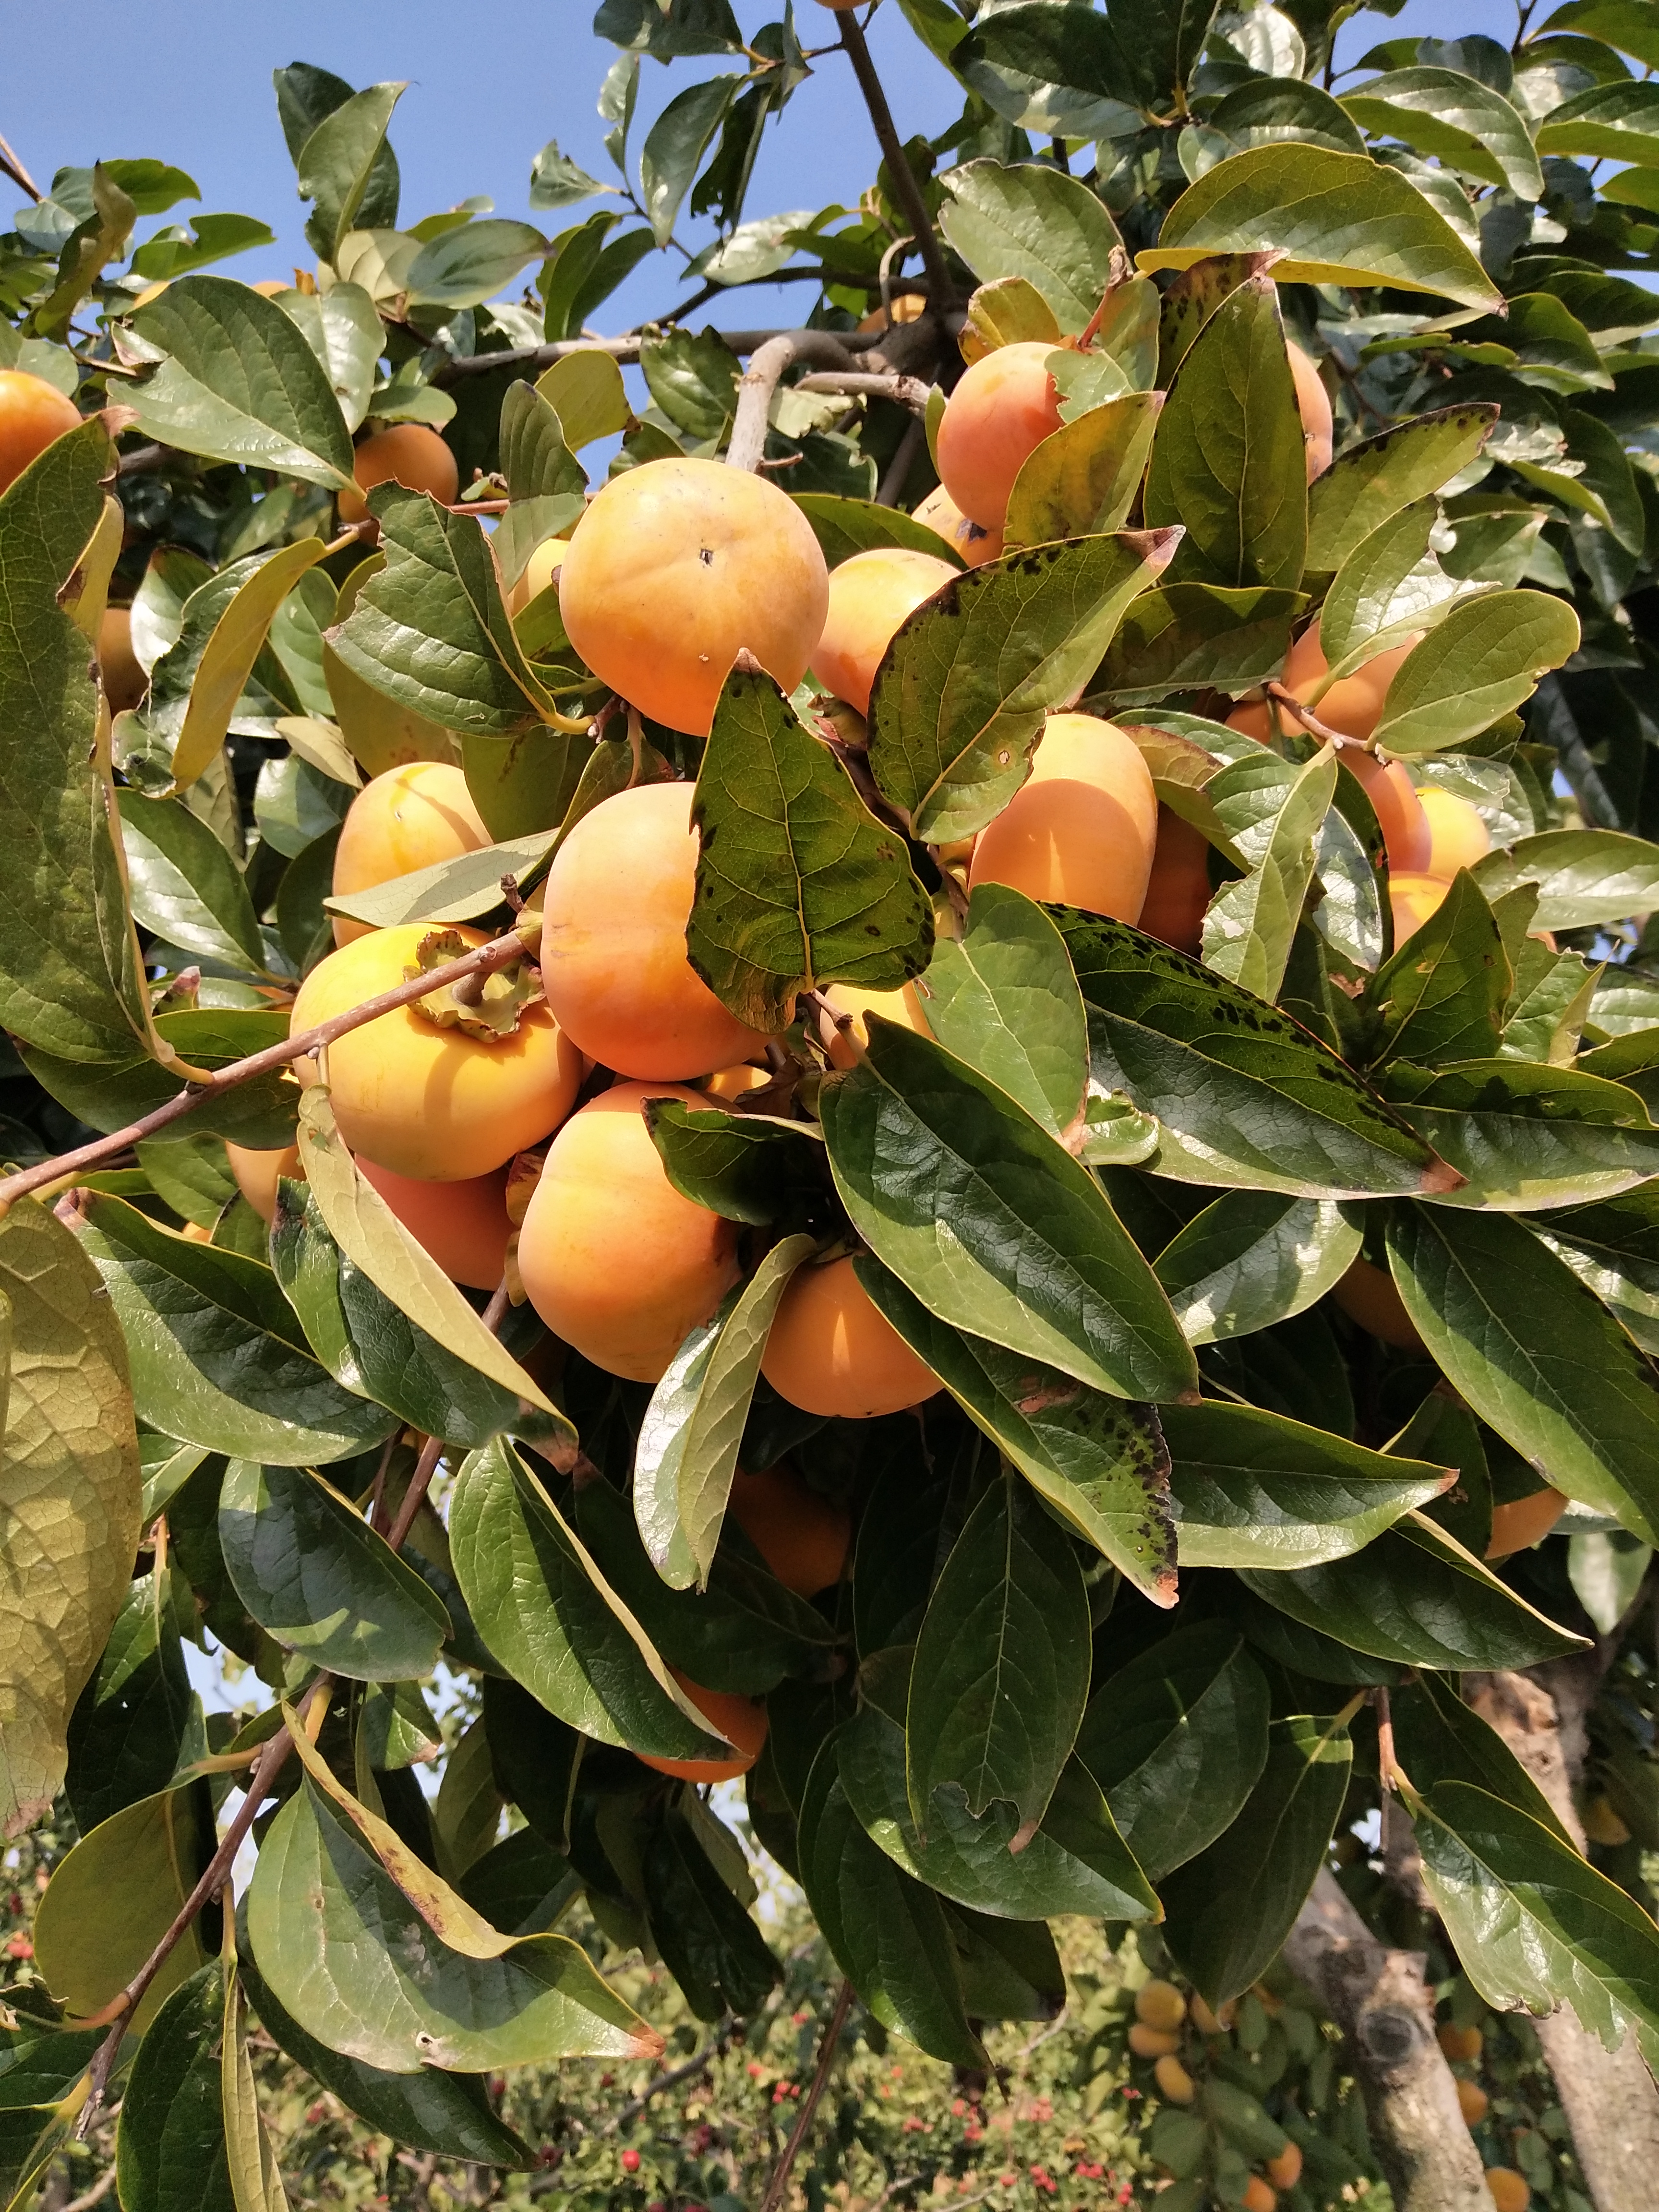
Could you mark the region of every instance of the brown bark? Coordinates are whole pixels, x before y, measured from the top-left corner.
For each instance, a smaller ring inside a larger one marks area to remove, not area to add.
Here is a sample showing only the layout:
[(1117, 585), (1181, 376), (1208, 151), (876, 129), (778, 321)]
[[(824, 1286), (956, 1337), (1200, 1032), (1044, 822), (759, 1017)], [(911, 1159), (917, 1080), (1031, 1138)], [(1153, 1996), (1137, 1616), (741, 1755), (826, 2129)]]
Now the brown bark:
[[(1659, 2093), (1632, 2034), (1611, 2054), (1566, 2006), (1534, 2023), (1572, 2134), (1575, 2152), (1597, 2212), (1651, 2212), (1659, 2172)], [(1585, 1840), (1573, 1793), (1589, 1751), (1587, 1717), (1617, 1642), (1609, 1638), (1595, 1650), (1535, 1668), (1528, 1674), (1510, 1672), (1465, 1677), (1464, 1688), (1470, 1705), (1500, 1734), (1545, 1796), (1581, 1852)]]
[(1345, 2032), (1364, 2098), (1375, 2149), (1393, 2192), (1396, 2212), (1492, 2212), (1480, 2160), (1459, 2107), (1454, 2077), (1436, 2039), (1432, 2001), (1423, 1978), (1423, 1954), (1389, 1949), (1373, 1936), (1328, 1869), (1322, 1870), (1285, 1947), (1284, 1958)]

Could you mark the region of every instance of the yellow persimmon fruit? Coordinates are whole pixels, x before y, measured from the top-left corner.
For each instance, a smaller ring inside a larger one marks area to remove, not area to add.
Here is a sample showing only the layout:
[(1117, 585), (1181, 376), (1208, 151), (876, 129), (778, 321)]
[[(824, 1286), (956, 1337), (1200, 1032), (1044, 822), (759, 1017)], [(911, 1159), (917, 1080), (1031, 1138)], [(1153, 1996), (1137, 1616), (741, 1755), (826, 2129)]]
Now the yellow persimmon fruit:
[(1440, 2024), (1437, 2030), (1437, 2039), (1443, 2056), (1453, 2063), (1479, 2062), (1484, 2048), (1484, 2037), (1479, 2028), (1461, 2027), (1452, 2021)]
[[(459, 766), (433, 762), (415, 762), (385, 771), (358, 791), (343, 818), (335, 855), (331, 889), (336, 896), (361, 892), (417, 870), (483, 848), (492, 842)], [(332, 928), (337, 947), (370, 933), (370, 924), (336, 915)]]
[(677, 1098), (695, 1108), (706, 1103), (700, 1094), (665, 1084), (626, 1083), (602, 1092), (563, 1125), (550, 1148), (520, 1231), (517, 1261), (528, 1297), (548, 1326), (595, 1365), (631, 1380), (656, 1383), (691, 1328), (708, 1319), (738, 1276), (737, 1225), (686, 1198), (670, 1183), (642, 1113), (647, 1098)]
[(435, 1182), (402, 1176), (367, 1158), (361, 1158), (359, 1169), (396, 1218), (455, 1283), (493, 1292), (502, 1279), (511, 1225), (506, 1206), (507, 1170), (504, 1166), (487, 1175), (462, 1181)]
[(130, 607), (108, 606), (100, 618), (98, 642), (98, 655), (101, 683), (112, 714), (139, 706), (148, 688), (149, 677), (131, 647)]
[(822, 551), (804, 513), (776, 484), (757, 474), (706, 459), (672, 458), (643, 464), (608, 482), (588, 507), (559, 571), (560, 606), (570, 641), (587, 667), (642, 713), (679, 731), (707, 735), (721, 689), (740, 651), (746, 648), (787, 693), (799, 685), (818, 642), (829, 601), (829, 578)]
[(1419, 872), (1390, 872), (1389, 889), (1396, 948), (1417, 932), (1438, 910), (1448, 893), (1450, 884), (1443, 878)]
[[(865, 334), (883, 332), (891, 326), (918, 320), (927, 312), (927, 296), (922, 292), (896, 292), (890, 296), (890, 315), (878, 307), (861, 319), (857, 327), (859, 332)], [(842, 5), (858, 4), (858, 0), (842, 0)]]
[(1142, 1985), (1135, 1994), (1134, 2007), (1137, 2020), (1148, 2027), (1168, 2033), (1177, 2029), (1187, 2018), (1188, 2002), (1181, 1990), (1167, 1980), (1153, 1979)]
[(1455, 2084), (1461, 2113), (1466, 2124), (1472, 2129), (1484, 2120), (1489, 2109), (1490, 2100), (1487, 2094), (1479, 2084), (1460, 2078)]
[(932, 1397), (939, 1382), (875, 1306), (857, 1280), (850, 1256), (796, 1269), (783, 1293), (768, 1338), (761, 1370), (778, 1395), (805, 1411), (830, 1417), (866, 1418), (897, 1412)]
[(846, 1509), (813, 1491), (786, 1465), (755, 1473), (736, 1472), (728, 1500), (728, 1512), (760, 1553), (775, 1577), (797, 1595), (808, 1599), (842, 1580), (851, 1539), (851, 1519)]
[(361, 524), (369, 518), (364, 495), (377, 485), (390, 481), (416, 491), (428, 493), (447, 507), (455, 501), (459, 489), (459, 467), (453, 452), (437, 432), (424, 425), (404, 422), (370, 435), (356, 447), (353, 459), (354, 488), (343, 489), (337, 496), (341, 525)]
[(1177, 2052), (1180, 2047), (1180, 2039), (1177, 2035), (1137, 2021), (1130, 2025), (1127, 2035), (1127, 2046), (1135, 2056), (1149, 2059)]
[(660, 1772), (694, 1783), (712, 1783), (735, 1778), (750, 1770), (758, 1755), (768, 1733), (768, 1715), (764, 1704), (737, 1693), (713, 1691), (696, 1683), (678, 1669), (670, 1669), (677, 1683), (715, 1733), (724, 1736), (735, 1747), (732, 1755), (724, 1759), (677, 1760), (637, 1753), (643, 1763)]
[(1159, 2092), (1167, 2102), (1185, 2106), (1193, 2102), (1196, 2094), (1196, 2085), (1193, 2078), (1176, 2057), (1165, 2054), (1155, 2061), (1154, 2073)]
[(1146, 898), (1158, 834), (1158, 801), (1152, 777), (1138, 746), (1118, 726), (1089, 715), (1067, 713), (1048, 716), (1027, 781), (978, 838), (969, 872), (970, 888), (986, 881), (1008, 884), (1037, 900), (1063, 902), (1133, 923), (1139, 919)]
[(1343, 1313), (1383, 1342), (1397, 1348), (1421, 1351), (1425, 1347), (1389, 1273), (1362, 1258), (1357, 1258), (1332, 1289), (1331, 1296)]
[(520, 579), (505, 592), (505, 604), (509, 616), (515, 617), (553, 584), (569, 549), (570, 538), (556, 536), (544, 540), (535, 548)]
[(988, 530), (1001, 531), (1012, 489), (1021, 467), (1037, 446), (1060, 426), (1060, 392), (1048, 365), (1054, 348), (1041, 342), (1021, 342), (1000, 347), (969, 368), (952, 391), (939, 424), (935, 456), (941, 480), (957, 509)]
[(1526, 2212), (1531, 2200), (1531, 2188), (1519, 2172), (1507, 2167), (1491, 2167), (1485, 2170), (1484, 2180), (1498, 2212)]
[(941, 483), (915, 507), (914, 518), (933, 530), (971, 568), (998, 558), (1003, 551), (1003, 532), (1000, 524), (988, 529), (963, 514)]
[(1489, 1559), (1499, 1559), (1535, 1544), (1549, 1533), (1567, 1507), (1569, 1500), (1558, 1491), (1547, 1486), (1521, 1498), (1493, 1505), (1491, 1535), (1485, 1556)]
[[(523, 1009), (515, 1032), (488, 1042), (431, 1021), (410, 1003), (339, 1036), (327, 1049), (327, 1077), (341, 1135), (354, 1153), (416, 1180), (460, 1182), (488, 1174), (549, 1135), (568, 1115), (581, 1079), (580, 1054), (545, 1006), (535, 1003)], [(291, 1014), (291, 1032), (296, 1035), (403, 983), (430, 930), (416, 922), (374, 932), (327, 956), (302, 983)], [(457, 929), (464, 948), (486, 941), (477, 930)]]
[(1277, 2196), (1273, 2187), (1261, 2176), (1252, 2175), (1248, 2181), (1243, 2194), (1238, 2200), (1240, 2212), (1275, 2212)]
[(267, 1224), (274, 1219), (279, 1178), (304, 1179), (296, 1146), (271, 1149), (244, 1147), (226, 1139), (225, 1148), (228, 1164), (241, 1195)]
[(574, 825), (560, 846), (546, 881), (542, 944), (543, 979), (549, 1005), (577, 1047), (598, 1063), (629, 1077), (675, 1080), (702, 1076), (757, 1054), (765, 1040), (733, 1017), (690, 967), (685, 934), (695, 893), (699, 839), (690, 823), (694, 787), (682, 781), (638, 785), (605, 800)]
[(1267, 2161), (1267, 2178), (1277, 2190), (1287, 2190), (1295, 2186), (1300, 2179), (1304, 2164), (1304, 2154), (1300, 2145), (1291, 2139), (1279, 2154)]
[(1212, 895), (1208, 872), (1208, 842), (1202, 833), (1160, 801), (1158, 807), (1156, 841), (1147, 885), (1138, 922), (1139, 927), (1182, 951), (1196, 956), (1201, 949), (1202, 922)]
[(1631, 1841), (1631, 1830), (1604, 1795), (1597, 1795), (1584, 1809), (1583, 1823), (1588, 1841), (1611, 1848), (1620, 1846)]
[[(821, 994), (833, 1014), (818, 1009), (818, 1034), (832, 1067), (851, 1069), (862, 1058), (868, 1043), (868, 1016), (874, 1013), (921, 1036), (932, 1036), (921, 1000), (914, 981), (894, 991), (876, 991), (844, 984), (831, 985)], [(842, 1029), (836, 1017), (846, 1017), (850, 1025)]]
[(926, 553), (899, 547), (884, 547), (857, 553), (830, 572), (828, 610), (823, 630), (812, 656), (812, 672), (826, 689), (867, 716), (875, 672), (895, 634), (915, 610), (962, 573), (951, 563)]
[(1334, 418), (1330, 398), (1313, 359), (1296, 343), (1287, 341), (1287, 349), (1296, 393), (1297, 405), (1303, 423), (1306, 459), (1306, 480), (1310, 484), (1331, 465), (1334, 442)]
[(1430, 854), (1423, 872), (1449, 884), (1461, 869), (1472, 868), (1492, 849), (1491, 834), (1484, 819), (1474, 805), (1454, 793), (1432, 785), (1420, 789), (1418, 799), (1430, 830)]
[(745, 1062), (741, 1062), (717, 1071), (708, 1079), (702, 1087), (704, 1097), (728, 1103), (763, 1086), (773, 1079), (770, 1069)]
[(3, 492), (39, 455), (60, 435), (78, 427), (83, 419), (74, 401), (41, 378), (15, 369), (0, 369), (0, 492)]

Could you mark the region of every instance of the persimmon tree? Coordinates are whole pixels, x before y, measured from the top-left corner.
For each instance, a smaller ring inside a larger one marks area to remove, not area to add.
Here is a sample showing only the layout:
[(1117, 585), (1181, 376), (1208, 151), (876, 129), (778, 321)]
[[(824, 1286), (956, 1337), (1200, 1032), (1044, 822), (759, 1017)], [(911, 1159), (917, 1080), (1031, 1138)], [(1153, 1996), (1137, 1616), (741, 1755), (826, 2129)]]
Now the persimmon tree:
[[(1648, 1566), (1659, 1531), (1656, 806), (1650, 779), (1655, 295), (1659, 20), (1644, 1), (1576, 0), (1516, 40), (1391, 41), (1334, 76), (1338, 9), (896, 5), (964, 105), (940, 140), (901, 142), (854, 12), (743, 28), (721, 0), (605, 0), (609, 180), (546, 146), (531, 170), (532, 212), (600, 205), (553, 235), (472, 203), (402, 226), (390, 83), (360, 91), (302, 64), (276, 81), (317, 262), (287, 289), (201, 271), (270, 234), (235, 214), (161, 224), (195, 187), (158, 160), (61, 170), (0, 242), (0, 755), (9, 848), (0, 907), (0, 1023), (7, 1032), (4, 1808), (16, 1834), (66, 1797), (81, 1836), (46, 1889), (0, 2089), (14, 2196), (120, 2083), (122, 2203), (281, 2203), (246, 2053), (248, 2020), (393, 2139), (509, 2167), (527, 2158), (487, 2094), (503, 2068), (659, 2047), (557, 1920), (579, 1893), (607, 1932), (659, 1954), (701, 2018), (753, 2008), (779, 1976), (706, 1784), (742, 1775), (753, 1832), (799, 1881), (845, 1980), (823, 2055), (854, 2002), (938, 2058), (978, 2069), (987, 2021), (1045, 2016), (1063, 1997), (1052, 1918), (1146, 1928), (1199, 2003), (1152, 2018), (1165, 2207), (1326, 2203), (1350, 2169), (1224, 2030), (1284, 1952), (1346, 2028), (1398, 2206), (1465, 2211), (1526, 2184), (1482, 2172), (1414, 1954), (1428, 1925), (1487, 2006), (1537, 2013), (1597, 2207), (1644, 2203), (1659, 2137), (1659, 1944), (1638, 1852), (1659, 1845)], [(851, 70), (882, 161), (859, 208), (751, 216), (754, 158), (807, 70)], [(237, 1652), (274, 1700), (233, 1742), (204, 1730), (180, 1638)], [(612, 339), (588, 329), (625, 275), (676, 255), (659, 319)], [(699, 327), (712, 303), (782, 281), (815, 304), (793, 330)], [(424, 1796), (437, 1668), (471, 1678), (479, 1714)], [(713, 54), (731, 65), (685, 84), (634, 143), (641, 72)], [(1379, 1814), (1378, 1895), (1332, 1849)], [(675, 243), (683, 208), (719, 226), (696, 256)]]

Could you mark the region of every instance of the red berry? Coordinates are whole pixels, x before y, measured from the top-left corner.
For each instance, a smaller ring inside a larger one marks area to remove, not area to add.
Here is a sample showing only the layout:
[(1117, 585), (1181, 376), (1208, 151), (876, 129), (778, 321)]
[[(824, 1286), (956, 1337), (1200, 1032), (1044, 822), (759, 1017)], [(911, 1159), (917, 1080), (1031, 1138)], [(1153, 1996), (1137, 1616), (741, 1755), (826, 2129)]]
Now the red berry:
[(641, 2160), (639, 2151), (630, 2148), (623, 2150), (621, 2155), (621, 2162), (624, 2172), (632, 2174), (639, 2169)]

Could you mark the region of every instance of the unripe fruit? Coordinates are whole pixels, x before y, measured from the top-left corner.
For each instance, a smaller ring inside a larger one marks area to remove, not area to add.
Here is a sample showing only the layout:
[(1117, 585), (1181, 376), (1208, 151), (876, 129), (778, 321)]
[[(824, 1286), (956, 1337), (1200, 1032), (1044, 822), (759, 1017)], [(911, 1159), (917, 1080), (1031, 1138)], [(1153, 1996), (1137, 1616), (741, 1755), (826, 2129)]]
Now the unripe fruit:
[(1566, 1509), (1569, 1500), (1556, 1489), (1547, 1486), (1520, 1499), (1493, 1505), (1491, 1535), (1485, 1556), (1490, 1560), (1502, 1559), (1536, 1543), (1547, 1534)]
[(1431, 849), (1424, 872), (1449, 884), (1461, 869), (1474, 867), (1492, 848), (1491, 831), (1475, 805), (1454, 793), (1432, 785), (1418, 792), (1419, 804), (1429, 826)]
[(1389, 889), (1396, 950), (1438, 911), (1450, 889), (1448, 882), (1424, 872), (1390, 873)]
[(1149, 2027), (1168, 2033), (1178, 2029), (1187, 2016), (1187, 2000), (1173, 1984), (1155, 1978), (1144, 1984), (1135, 1994), (1134, 2006), (1137, 2020)]
[(108, 606), (100, 619), (98, 642), (98, 654), (101, 682), (112, 714), (133, 709), (140, 704), (148, 688), (149, 676), (133, 650), (131, 639), (131, 610), (125, 606)]
[(915, 519), (936, 532), (969, 567), (981, 565), (1000, 556), (1003, 550), (1003, 533), (1000, 525), (988, 529), (964, 516), (941, 483), (914, 509)]
[(951, 564), (927, 553), (887, 546), (856, 554), (830, 572), (828, 610), (822, 634), (812, 656), (812, 672), (826, 689), (867, 716), (872, 684), (878, 665), (896, 631), (915, 610), (962, 573)]
[(1155, 2061), (1154, 2072), (1159, 2093), (1168, 2102), (1184, 2106), (1191, 2104), (1196, 2094), (1196, 2084), (1179, 2059), (1171, 2055), (1164, 2055)]
[(278, 1179), (303, 1177), (297, 1146), (273, 1149), (244, 1147), (226, 1140), (227, 1158), (240, 1194), (268, 1225), (275, 1217)]
[(1585, 1808), (1583, 1823), (1586, 1838), (1590, 1842), (1613, 1849), (1631, 1841), (1631, 1830), (1604, 1795), (1599, 1795)]
[(560, 605), (570, 641), (588, 668), (644, 714), (683, 732), (707, 735), (722, 686), (740, 651), (746, 648), (787, 693), (799, 684), (822, 632), (829, 599), (829, 575), (817, 540), (802, 511), (774, 483), (757, 474), (704, 459), (676, 458), (646, 463), (609, 482), (588, 507), (560, 569)]
[(822, 994), (835, 1015), (850, 1017), (850, 1026), (843, 1030), (820, 1008), (818, 1014), (818, 1032), (832, 1067), (850, 1070), (861, 1060), (868, 1043), (868, 1015), (876, 1014), (919, 1035), (932, 1036), (922, 1003), (914, 983), (907, 983), (897, 991), (875, 991), (843, 984), (829, 987)]
[(1277, 2190), (1285, 2190), (1294, 2187), (1299, 2180), (1303, 2170), (1304, 2156), (1301, 2146), (1293, 2140), (1287, 2142), (1284, 2148), (1267, 2163), (1267, 2177)]
[(1275, 2212), (1277, 2197), (1273, 2189), (1260, 2176), (1251, 2175), (1238, 2202), (1240, 2212)]
[(1531, 2200), (1531, 2191), (1524, 2178), (1516, 2170), (1505, 2167), (1492, 2167), (1486, 2170), (1484, 2179), (1497, 2212), (1526, 2212)]
[(699, 838), (690, 823), (694, 787), (680, 781), (636, 786), (602, 802), (574, 826), (558, 849), (546, 883), (541, 957), (547, 1002), (575, 1044), (595, 1061), (628, 1077), (674, 1080), (704, 1075), (757, 1054), (765, 1040), (732, 1016), (689, 964), (685, 934), (695, 894)]
[(1329, 466), (1333, 457), (1334, 421), (1331, 401), (1313, 359), (1296, 343), (1287, 341), (1287, 349), (1296, 393), (1297, 404), (1304, 428), (1306, 458), (1306, 480), (1310, 484)]
[(1203, 920), (1212, 895), (1208, 872), (1208, 842), (1202, 833), (1160, 801), (1158, 808), (1156, 842), (1146, 893), (1137, 926), (1170, 945), (1194, 957), (1200, 951)]
[(509, 616), (517, 617), (538, 595), (551, 586), (568, 550), (570, 541), (568, 537), (554, 537), (544, 540), (534, 549), (521, 576), (505, 593), (505, 604)]
[(506, 1208), (507, 1170), (465, 1181), (436, 1182), (408, 1178), (363, 1158), (357, 1163), (362, 1174), (398, 1220), (452, 1280), (475, 1289), (494, 1291), (502, 1280), (511, 1225)]
[(337, 495), (338, 516), (343, 526), (362, 523), (370, 517), (363, 495), (380, 483), (392, 481), (412, 490), (429, 493), (446, 507), (455, 501), (459, 489), (459, 468), (454, 456), (440, 434), (424, 425), (405, 422), (374, 434), (356, 447), (352, 461), (356, 489), (343, 489)]
[(756, 1474), (735, 1473), (727, 1510), (762, 1555), (775, 1577), (800, 1597), (810, 1598), (842, 1580), (851, 1537), (851, 1521), (846, 1509), (817, 1494), (787, 1468), (781, 1465)]
[(943, 484), (957, 509), (986, 529), (1001, 531), (1013, 484), (1022, 465), (1042, 440), (1061, 427), (1059, 392), (1048, 364), (1054, 348), (1043, 343), (1023, 342), (1000, 347), (968, 368), (952, 392), (939, 425), (935, 457)]
[(1486, 2093), (1479, 2084), (1459, 2078), (1455, 2083), (1458, 2104), (1466, 2125), (1472, 2129), (1484, 2120), (1489, 2109), (1490, 2100)]
[(676, 1760), (638, 1753), (644, 1764), (665, 1774), (696, 1783), (712, 1783), (736, 1778), (753, 1766), (769, 1731), (766, 1706), (747, 1697), (710, 1690), (693, 1682), (678, 1669), (671, 1669), (676, 1681), (693, 1705), (716, 1733), (726, 1737), (736, 1748), (728, 1759)]
[(1158, 834), (1158, 802), (1151, 775), (1135, 743), (1114, 724), (1080, 714), (1050, 714), (1035, 753), (1030, 779), (979, 836), (969, 872), (970, 888), (986, 881), (1009, 884), (1036, 900), (1066, 903), (1133, 923), (1142, 913)]
[(704, 1103), (699, 1094), (664, 1084), (617, 1085), (592, 1100), (563, 1126), (550, 1149), (520, 1230), (517, 1261), (528, 1297), (548, 1326), (595, 1365), (631, 1380), (656, 1383), (691, 1329), (709, 1317), (737, 1277), (736, 1225), (683, 1196), (669, 1182), (641, 1112), (646, 1099), (671, 1097), (695, 1107)]
[(1130, 2025), (1127, 2036), (1127, 2046), (1134, 2055), (1145, 2058), (1155, 2058), (1179, 2051), (1180, 2040), (1177, 2035), (1137, 2021)]
[(900, 1411), (933, 1396), (939, 1382), (878, 1310), (858, 1282), (850, 1256), (822, 1266), (806, 1265), (796, 1270), (781, 1297), (762, 1360), (762, 1373), (781, 1397), (805, 1411), (830, 1417), (866, 1418)]
[(1331, 1297), (1344, 1313), (1381, 1340), (1397, 1348), (1419, 1351), (1426, 1348), (1389, 1274), (1363, 1258), (1357, 1258), (1332, 1289)]
[(3, 492), (28, 465), (58, 437), (78, 427), (83, 419), (73, 401), (45, 380), (18, 370), (0, 369), (0, 492)]
[[(462, 769), (447, 763), (418, 761), (385, 771), (358, 791), (343, 819), (336, 850), (331, 887), (334, 896), (345, 896), (365, 890), (412, 872), (481, 848), (493, 842), (471, 799)], [(337, 947), (369, 934), (370, 924), (336, 915), (332, 928)]]
[[(460, 1182), (487, 1174), (546, 1137), (568, 1114), (581, 1079), (580, 1056), (544, 1005), (524, 1007), (514, 1033), (487, 1042), (433, 1022), (406, 1004), (337, 1039), (328, 1048), (328, 1079), (341, 1135), (352, 1152), (416, 1180)], [(302, 983), (291, 1014), (291, 1033), (296, 1035), (402, 983), (430, 929), (416, 922), (379, 930), (327, 956)], [(486, 941), (477, 930), (457, 929), (465, 947)]]
[(1440, 2025), (1437, 2031), (1437, 2039), (1443, 2056), (1451, 2063), (1475, 2063), (1481, 2057), (1485, 2039), (1480, 2029), (1473, 2027), (1463, 2027), (1449, 2021)]

